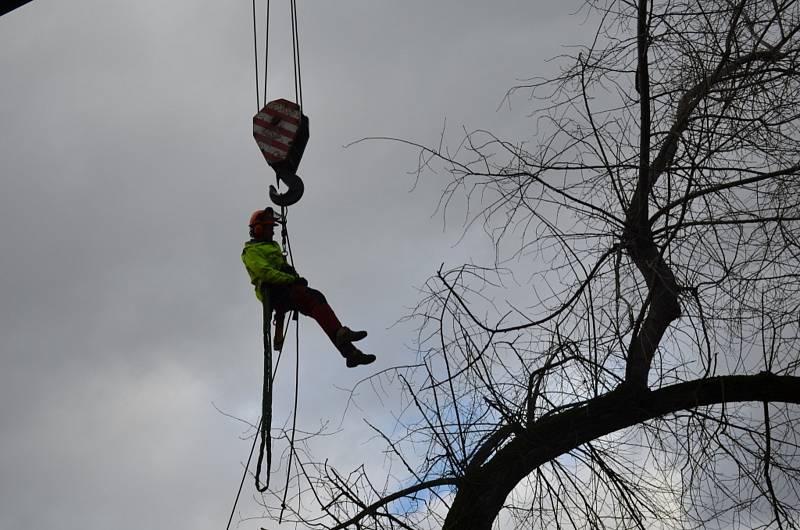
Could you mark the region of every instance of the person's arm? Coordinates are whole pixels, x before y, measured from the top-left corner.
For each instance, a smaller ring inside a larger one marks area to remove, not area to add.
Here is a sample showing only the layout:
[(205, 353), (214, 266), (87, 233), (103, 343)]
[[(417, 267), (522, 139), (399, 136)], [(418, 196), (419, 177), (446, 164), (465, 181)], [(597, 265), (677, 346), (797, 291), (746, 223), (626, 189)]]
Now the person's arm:
[(297, 275), (291, 274), (280, 270), (284, 262), (285, 263), (278, 247), (271, 245), (260, 245), (245, 248), (243, 255), (243, 260), (254, 284), (259, 283), (265, 283), (271, 285), (287, 285), (293, 283), (298, 279)]

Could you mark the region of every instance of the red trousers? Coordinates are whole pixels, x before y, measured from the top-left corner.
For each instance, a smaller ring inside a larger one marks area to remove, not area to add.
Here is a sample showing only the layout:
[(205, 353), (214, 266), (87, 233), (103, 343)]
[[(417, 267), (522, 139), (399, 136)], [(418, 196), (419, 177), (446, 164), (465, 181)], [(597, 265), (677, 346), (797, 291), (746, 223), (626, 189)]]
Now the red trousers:
[(323, 294), (319, 291), (300, 284), (293, 284), (286, 286), (273, 286), (269, 288), (269, 296), (275, 313), (284, 313), (295, 310), (306, 316), (313, 318), (327, 335), (343, 356), (350, 352), (343, 352), (336, 340), (336, 335), (342, 325)]

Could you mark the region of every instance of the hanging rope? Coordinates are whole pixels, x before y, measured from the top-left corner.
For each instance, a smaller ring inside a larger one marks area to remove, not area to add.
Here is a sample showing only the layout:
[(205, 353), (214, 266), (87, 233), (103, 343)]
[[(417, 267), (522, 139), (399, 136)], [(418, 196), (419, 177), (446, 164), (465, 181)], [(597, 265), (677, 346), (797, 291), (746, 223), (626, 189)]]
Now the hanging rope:
[[(253, 438), (253, 441), (240, 483), (226, 528), (226, 530), (230, 530), (230, 526), (239, 500), (255, 449), (256, 444), (259, 440), (262, 433), (261, 429), (263, 425), (263, 415), (257, 423), (258, 427), (258, 431)], [(296, 420), (298, 377), (298, 372), (296, 368), (295, 381), (295, 415), (293, 419), (293, 428), (291, 440), (291, 446), (292, 454), (294, 451), (294, 427)], [(278, 352), (278, 354), (270, 380), (270, 388), (273, 383), (282, 358), (283, 348), (281, 347)], [(299, 322), (296, 327), (296, 338), (298, 361), (299, 365)], [(260, 463), (263, 459), (262, 450), (264, 446), (260, 447), (259, 464), (259, 471), (261, 467)], [(268, 461), (271, 461), (271, 447), (269, 448), (270, 456)], [(268, 371), (265, 365), (265, 374)], [(262, 402), (262, 413), (263, 411), (263, 400)], [(263, 436), (261, 436), (262, 441), (263, 443)], [(292, 466), (290, 461), (289, 467)]]
[(237, 493), (229, 518), (226, 528), (226, 530), (229, 530), (235, 511), (237, 505), (242, 491), (247, 472), (249, 468), (253, 453), (254, 453), (255, 445), (258, 439), (258, 435), (253, 437), (253, 441), (246, 465), (245, 464), (244, 472), (241, 479)]
[[(269, 301), (269, 297), (265, 297), (266, 302), (262, 303), (262, 326), (264, 350), (264, 376), (262, 392), (262, 413), (258, 423), (258, 431), (255, 435), (243, 474), (231, 512), (226, 530), (229, 530), (257, 442), (260, 440), (255, 477), (256, 488), (261, 494), (268, 490), (271, 472), (272, 455), (271, 444), (272, 392), (275, 378), (282, 358), (283, 344), (279, 348), (278, 355), (273, 369), (272, 356), (271, 330), (270, 326), (272, 309)], [(295, 372), (295, 387), (292, 424), (290, 439), (290, 449), (285, 486), (282, 498), (279, 523), (283, 516), (291, 473), (292, 463), (296, 455), (295, 444), (296, 426), (299, 396), (299, 358), (300, 354), (299, 341), (299, 323), (297, 311), (292, 311), (289, 325), (295, 320), (296, 365)], [(286, 208), (282, 207), (281, 214), (283, 221), (281, 233), (282, 247), (287, 254), (289, 264), (294, 268), (294, 262), (289, 234), (287, 226)], [(266, 483), (261, 486), (261, 471), (266, 456)]]
[[(273, 308), (270, 303), (268, 293), (264, 292), (262, 296), (265, 301), (262, 305), (263, 311), (264, 370), (262, 396), (262, 412), (260, 426), (260, 442), (255, 481), (257, 490), (261, 493), (265, 492), (269, 487), (271, 473), (272, 457), (271, 430), (272, 414), (272, 392), (275, 375), (282, 356), (284, 342), (281, 343), (278, 352), (278, 358), (273, 372), (272, 364), (271, 319)], [(296, 350), (295, 397), (292, 430), (290, 442), (290, 457), (288, 467), (289, 472), (294, 452), (294, 443), (299, 381), (299, 321), (296, 327)], [(294, 264), (287, 224), (287, 207), (281, 207), (281, 215), (282, 219), (281, 232), (282, 248), (289, 259), (289, 264), (294, 270)], [(263, 461), (266, 455), (266, 479), (262, 487), (260, 479)], [(298, 321), (297, 311), (291, 311), (292, 317), (290, 321)], [(287, 474), (287, 490), (289, 478)], [(284, 501), (286, 494), (284, 489)]]
[[(243, 487), (252, 458), (255, 451), (255, 447), (261, 433), (261, 428), (263, 424), (262, 420), (263, 416), (257, 421), (258, 431), (253, 438), (253, 441), (238, 489), (226, 529), (229, 530)], [(278, 357), (276, 361), (274, 370), (272, 372), (270, 382), (270, 388), (273, 383), (282, 355), (282, 347), (278, 353)], [(259, 462), (262, 458), (262, 455), (259, 456)], [(263, 401), (262, 403), (262, 412), (263, 410)], [(266, 365), (265, 367), (265, 374), (266, 372)]]
[[(262, 327), (264, 351), (264, 370), (262, 394), (262, 412), (259, 427), (261, 443), (260, 441), (255, 478), (256, 489), (262, 494), (268, 490), (270, 481), (272, 460), (271, 428), (272, 416), (272, 392), (275, 375), (272, 366), (271, 319), (273, 309), (267, 292), (263, 292), (262, 297), (264, 301), (262, 305), (263, 311)], [(299, 381), (299, 333), (297, 333), (297, 352), (294, 413), (290, 446), (289, 471), (294, 453), (294, 443)], [(294, 270), (294, 261), (291, 252), (291, 245), (287, 225), (287, 217), (286, 207), (281, 207), (281, 214), (283, 223), (281, 231), (282, 247), (286, 256), (288, 250), (289, 264)], [(261, 472), (266, 455), (266, 479), (262, 487), (261, 478)], [(275, 374), (282, 355), (284, 342), (280, 344), (278, 362), (275, 367)], [(297, 311), (292, 311), (292, 320), (298, 321)], [(298, 324), (295, 330), (300, 330)]]
[[(287, 465), (287, 471), (284, 491), (282, 496), (281, 507), (278, 524), (281, 524), (286, 505), (286, 501), (291, 473), (292, 463), (295, 457), (295, 444), (296, 424), (298, 407), (299, 391), (299, 320), (295, 326), (296, 340), (296, 358), (295, 381), (295, 387), (291, 436), (290, 441), (290, 450), (289, 459)], [(295, 312), (295, 319), (297, 316), (297, 312)]]
[[(226, 528), (230, 528), (257, 442), (260, 440), (255, 478), (256, 488), (261, 494), (269, 489), (272, 460), (271, 435), (272, 411), (272, 393), (275, 377), (282, 357), (283, 343), (278, 350), (278, 356), (273, 370), (271, 331), (271, 317), (273, 309), (265, 292), (262, 307), (262, 324), (264, 355), (264, 369), (262, 391), (262, 412), (258, 424), (258, 431), (255, 435)], [(291, 475), (292, 462), (295, 457), (295, 439), (299, 392), (299, 324), (297, 311), (293, 311), (290, 321), (295, 320), (296, 350), (295, 388), (290, 448), (285, 487), (282, 498), (279, 524), (282, 519)], [(290, 0), (295, 97), (302, 114), (302, 82), (300, 64), (299, 37), (296, 0)], [(265, 25), (263, 102), (267, 104), (269, 61), (270, 0), (266, 0)], [(256, 6), (256, 0), (252, 1), (254, 63), (257, 112), (261, 110), (261, 100), (259, 96), (258, 44)], [(290, 265), (294, 268), (294, 263), (287, 225), (287, 208), (281, 205), (282, 227), (282, 247)], [(266, 456), (266, 482), (261, 486), (261, 471)]]
[[(256, 489), (261, 493), (265, 492), (269, 487), (272, 460), (271, 441), (272, 406), (272, 392), (273, 380), (271, 334), (271, 326), (272, 306), (267, 292), (263, 290), (263, 327), (264, 363), (264, 369), (262, 391), (262, 409), (259, 427), (261, 442), (260, 442), (255, 479)], [(266, 482), (261, 487), (261, 469), (266, 452)]]
[[(274, 380), (283, 350), (284, 343), (281, 343), (278, 352), (278, 358), (273, 372), (271, 333), (271, 318), (273, 310), (268, 293), (264, 292), (262, 296), (264, 301), (262, 305), (263, 311), (262, 325), (264, 352), (264, 369), (262, 395), (262, 411), (260, 425), (260, 442), (255, 479), (256, 488), (261, 494), (268, 490), (270, 482), (272, 459), (271, 428), (272, 418), (272, 395)], [(291, 461), (294, 454), (294, 443), (299, 381), (299, 322), (296, 326), (296, 339), (297, 355), (295, 379), (295, 394), (293, 422), (290, 443), (290, 456), (288, 470), (291, 470)], [(283, 222), (281, 230), (282, 246), (285, 255), (288, 248), (289, 265), (294, 269), (294, 261), (291, 252), (291, 245), (287, 228), (286, 207), (281, 207), (281, 215)], [(266, 479), (262, 487), (261, 483), (261, 472), (265, 455), (266, 457)], [(297, 311), (292, 311), (292, 320), (298, 322)], [(288, 474), (287, 476), (287, 490), (288, 488)]]

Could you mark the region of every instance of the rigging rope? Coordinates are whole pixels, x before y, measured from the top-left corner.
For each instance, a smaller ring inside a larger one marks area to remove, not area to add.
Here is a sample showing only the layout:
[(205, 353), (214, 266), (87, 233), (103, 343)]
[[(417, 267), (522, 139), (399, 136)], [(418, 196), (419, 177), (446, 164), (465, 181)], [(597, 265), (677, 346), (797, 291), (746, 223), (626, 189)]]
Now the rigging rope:
[[(272, 357), (271, 330), (270, 324), (273, 310), (268, 295), (264, 292), (263, 315), (264, 372), (262, 395), (262, 412), (260, 426), (260, 434), (261, 440), (255, 478), (256, 488), (261, 494), (269, 489), (272, 459), (271, 436), (272, 406), (272, 391), (274, 379), (283, 350), (284, 343), (280, 343), (278, 358), (273, 374)], [(286, 208), (282, 206), (281, 210), (283, 221), (281, 232), (283, 253), (288, 251), (290, 267), (294, 268), (294, 261), (291, 252), (291, 246), (287, 227)], [(299, 359), (299, 332), (296, 339), (297, 348), (296, 376), (294, 414), (290, 447), (289, 470), (291, 467), (291, 460), (294, 453), (294, 440), (296, 420)], [(262, 488), (260, 478), (263, 461), (266, 454), (266, 479)], [(297, 321), (297, 311), (293, 311), (293, 320)], [(299, 331), (299, 322), (295, 328)]]
[[(254, 53), (255, 84), (255, 88), (257, 105), (257, 113), (261, 108), (259, 97), (259, 85), (258, 62), (257, 35), (256, 0), (252, 0), (253, 33)], [(266, 75), (265, 77), (265, 89), (266, 87)]]
[(296, 99), (302, 113), (303, 104), (302, 99), (302, 89), (300, 65), (299, 36), (299, 32), (297, 18), (297, 7), (296, 0), (291, 0), (290, 2), (292, 25), (293, 58), (295, 81), (295, 93)]
[[(300, 60), (299, 30), (297, 14), (297, 4), (296, 0), (290, 0), (290, 10), (292, 46), (292, 54), (294, 78), (295, 99), (300, 108), (301, 112), (303, 107), (302, 80)], [(269, 49), (270, 0), (266, 0), (265, 15), (265, 40), (263, 98), (264, 105), (267, 103), (268, 79)], [(259, 96), (259, 81), (257, 35), (256, 0), (252, 0), (255, 69), (256, 98), (259, 111), (261, 108), (261, 100)]]
[(247, 469), (249, 469), (250, 464), (255, 447), (255, 445), (258, 439), (258, 433), (253, 437), (253, 442), (244, 471), (231, 512), (228, 523), (227, 522), (226, 530), (229, 530), (235, 511), (239, 499), (241, 494), (246, 476)]
[[(272, 459), (271, 440), (272, 398), (272, 389), (283, 352), (283, 343), (278, 350), (278, 356), (273, 370), (271, 335), (270, 330), (272, 307), (265, 301), (263, 308), (264, 377), (262, 391), (262, 413), (258, 423), (258, 431), (255, 435), (226, 529), (229, 530), (257, 442), (260, 438), (259, 452), (255, 476), (256, 488), (261, 494), (268, 489)], [(283, 516), (291, 473), (292, 461), (295, 456), (295, 441), (299, 388), (299, 323), (297, 310), (291, 312), (291, 320), (295, 320), (296, 350), (295, 389), (289, 459), (287, 466), (286, 483), (282, 498), (279, 523)], [(302, 114), (303, 102), (296, 0), (290, 0), (290, 8), (292, 35), (292, 50), (296, 101)], [(265, 26), (263, 102), (267, 103), (269, 60), (270, 0), (266, 0)], [(261, 101), (259, 97), (258, 43), (257, 29), (256, 0), (252, 1), (254, 63), (257, 112), (261, 110)], [(289, 258), (289, 264), (294, 268), (294, 263), (287, 225), (287, 208), (281, 205), (282, 227), (282, 248)], [(260, 477), (265, 452), (267, 463), (266, 482), (262, 489)]]
[[(255, 477), (256, 487), (259, 492), (263, 493), (268, 489), (272, 457), (271, 445), (272, 389), (283, 354), (283, 343), (279, 349), (273, 370), (272, 363), (272, 354), (270, 326), (272, 308), (265, 303), (263, 307), (264, 365), (264, 377), (262, 399), (262, 415), (257, 423), (258, 431), (254, 438), (228, 522), (225, 530), (229, 530), (236, 509), (255, 448), (256, 444), (260, 438), (259, 452)], [(295, 388), (290, 448), (285, 487), (282, 497), (279, 523), (283, 516), (291, 472), (292, 462), (296, 455), (295, 446), (296, 425), (299, 395), (299, 358), (300, 354), (299, 341), (299, 321), (297, 311), (293, 311), (288, 325), (295, 321), (296, 364), (295, 371)], [(294, 262), (291, 244), (286, 221), (286, 208), (282, 207), (283, 224), (281, 233), (283, 248), (288, 252), (289, 264), (294, 268)], [(267, 478), (264, 487), (261, 486), (260, 477), (263, 461), (265, 454), (267, 461)]]
[[(255, 478), (256, 488), (261, 494), (268, 490), (270, 479), (272, 458), (271, 435), (272, 405), (272, 389), (282, 355), (285, 342), (282, 342), (278, 351), (278, 357), (273, 371), (272, 366), (270, 323), (273, 308), (265, 303), (263, 315), (264, 351), (264, 386), (262, 396), (262, 415), (260, 424), (260, 438), (259, 453)], [(295, 320), (295, 340), (296, 348), (295, 381), (292, 427), (289, 443), (290, 448), (286, 479), (279, 518), (279, 524), (283, 515), (291, 472), (292, 462), (295, 456), (295, 439), (299, 392), (299, 358), (300, 354), (299, 341), (299, 323), (298, 312), (295, 310), (290, 312), (289, 326)], [(294, 268), (294, 263), (291, 247), (291, 243), (287, 227), (286, 208), (282, 207), (283, 226), (281, 231), (282, 247), (288, 254), (290, 267)], [(265, 453), (267, 462), (266, 469), (266, 481), (262, 488), (260, 481), (260, 476)]]
[[(296, 426), (299, 392), (299, 319), (295, 327), (296, 339), (296, 357), (295, 380), (295, 387), (291, 436), (290, 443), (290, 452), (287, 467), (285, 486), (281, 502), (281, 508), (278, 522), (281, 524), (286, 505), (286, 501), (291, 473), (292, 463), (295, 457), (295, 442)], [(297, 314), (295, 311), (295, 318)]]
[(265, 29), (266, 27), (265, 36), (265, 46), (264, 69), (264, 85), (263, 100), (266, 105), (267, 99), (268, 71), (269, 47), (269, 36), (270, 14), (270, 0), (266, 0), (266, 12)]
[[(272, 460), (271, 441), (272, 406), (272, 396), (273, 376), (271, 337), (271, 326), (272, 306), (267, 293), (263, 292), (264, 299), (262, 303), (263, 315), (264, 372), (263, 376), (261, 420), (259, 424), (260, 442), (255, 478), (256, 489), (261, 493), (265, 492), (269, 487)], [(261, 471), (266, 448), (267, 465), (266, 470), (266, 478), (263, 488), (261, 484)]]
[[(261, 432), (261, 417), (257, 423), (259, 429), (254, 436), (248, 458), (244, 468), (243, 473), (227, 525), (225, 530), (230, 530), (230, 526), (238, 503), (252, 458), (255, 451), (255, 446), (259, 439), (259, 435)], [(281, 347), (278, 352), (278, 355), (272, 375), (271, 384), (273, 383), (282, 358), (283, 348)], [(298, 371), (296, 368), (296, 375), (295, 388), (296, 392), (295, 399), (295, 408), (293, 422), (293, 428), (296, 420), (298, 377)], [(296, 326), (297, 362), (299, 366), (299, 321)], [(294, 428), (292, 434), (292, 453), (294, 450)]]

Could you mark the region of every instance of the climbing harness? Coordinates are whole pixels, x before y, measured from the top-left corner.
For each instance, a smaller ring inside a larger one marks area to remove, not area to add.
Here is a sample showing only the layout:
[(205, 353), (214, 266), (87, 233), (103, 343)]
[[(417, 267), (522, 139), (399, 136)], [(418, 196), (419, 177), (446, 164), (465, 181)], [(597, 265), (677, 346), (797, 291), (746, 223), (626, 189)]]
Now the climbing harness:
[[(258, 46), (256, 0), (252, 0), (256, 97), (258, 111), (253, 120), (253, 135), (263, 155), (276, 174), (276, 186), (270, 185), (268, 195), (271, 201), (281, 208), (282, 228), (281, 233), (283, 254), (290, 266), (295, 267), (287, 226), (287, 207), (298, 202), (304, 193), (304, 183), (296, 173), (309, 138), (309, 121), (302, 111), (302, 83), (300, 70), (299, 41), (296, 0), (290, 0), (295, 94), (296, 103), (285, 99), (277, 99), (267, 103), (270, 11), (270, 0), (266, 0), (263, 100), (265, 104), (262, 108), (259, 93)], [(256, 489), (263, 494), (269, 487), (272, 459), (271, 436), (273, 385), (283, 351), (286, 314), (282, 312), (275, 312), (275, 338), (271, 337), (270, 326), (274, 309), (268, 293), (263, 293), (263, 329), (264, 367), (262, 395), (262, 413), (234, 503), (226, 529), (229, 530), (257, 442), (259, 447), (255, 477)], [(292, 318), (295, 322), (296, 346), (295, 390), (289, 460), (279, 519), (282, 520), (295, 451), (294, 447), (299, 387), (299, 324), (297, 311), (292, 311)], [(262, 487), (261, 474), (266, 459), (265, 480)], [(280, 194), (278, 189), (282, 182), (288, 190)], [(272, 356), (273, 348), (278, 354), (274, 366)]]

